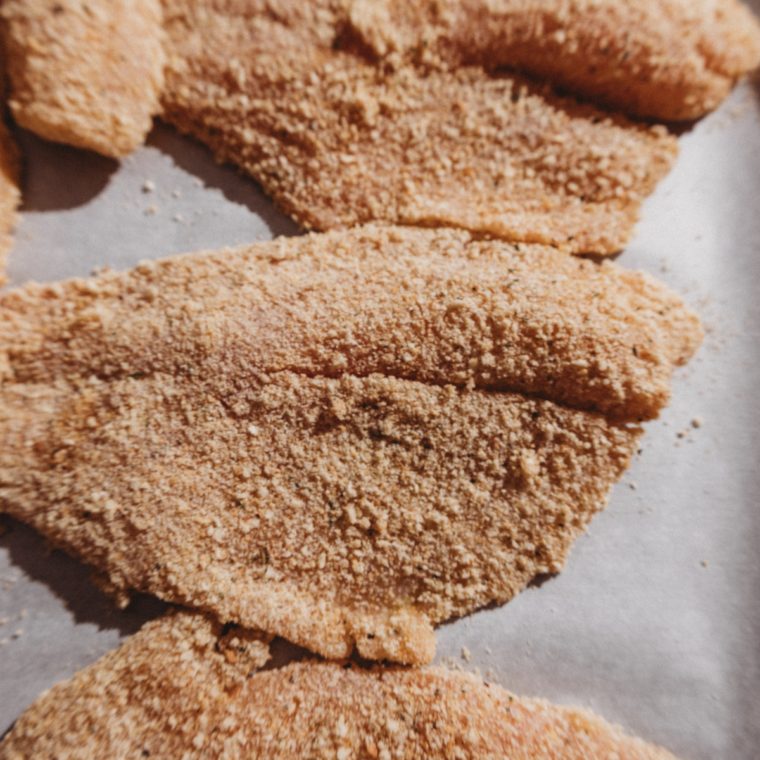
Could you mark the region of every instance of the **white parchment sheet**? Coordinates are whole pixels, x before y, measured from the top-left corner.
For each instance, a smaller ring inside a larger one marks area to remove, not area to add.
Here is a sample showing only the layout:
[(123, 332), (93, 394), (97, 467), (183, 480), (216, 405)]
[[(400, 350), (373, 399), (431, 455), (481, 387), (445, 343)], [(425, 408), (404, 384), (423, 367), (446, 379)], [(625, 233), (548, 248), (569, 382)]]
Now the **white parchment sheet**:
[[(609, 506), (574, 547), (564, 573), (531, 587), (506, 606), (482, 611), (438, 628), (438, 663), (444, 656), (519, 694), (584, 705), (686, 760), (756, 760), (760, 752), (760, 474), (757, 467), (760, 433), (760, 87), (745, 82), (721, 109), (680, 136), (681, 154), (675, 169), (646, 203), (636, 238), (617, 260), (626, 267), (647, 270), (681, 293), (702, 316), (709, 335), (694, 361), (675, 376), (673, 402), (659, 420), (648, 424), (641, 454), (613, 493)], [(97, 267), (127, 268), (141, 260), (299, 232), (248, 180), (215, 163), (206, 149), (158, 124), (144, 147), (120, 164), (82, 151), (48, 144), (26, 133), (17, 133), (27, 159), (23, 211), (9, 270), (13, 285), (87, 274)], [(4, 516), (0, 544), (0, 733), (4, 732), (39, 693), (105, 653), (164, 609), (155, 599), (140, 596), (125, 612), (119, 612), (90, 584), (88, 570), (58, 551), (48, 554), (43, 540), (29, 529)], [(276, 660), (302, 655), (282, 641), (274, 645)]]

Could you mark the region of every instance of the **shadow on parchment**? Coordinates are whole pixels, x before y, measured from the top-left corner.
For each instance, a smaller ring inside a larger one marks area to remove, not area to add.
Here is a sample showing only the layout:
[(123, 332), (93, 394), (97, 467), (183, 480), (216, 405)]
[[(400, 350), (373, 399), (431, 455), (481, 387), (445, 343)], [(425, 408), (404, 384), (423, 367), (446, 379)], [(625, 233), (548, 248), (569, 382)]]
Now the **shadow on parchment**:
[[(23, 155), (22, 200), (21, 211), (56, 211), (72, 209), (86, 205), (105, 189), (114, 173), (119, 169), (120, 162), (89, 151), (45, 140), (24, 129), (14, 128), (14, 134)], [(303, 234), (298, 225), (286, 215), (279, 211), (254, 180), (241, 175), (233, 167), (218, 165), (210, 150), (193, 139), (181, 135), (172, 127), (157, 120), (146, 141), (146, 145), (154, 148), (170, 157), (177, 166), (203, 181), (205, 186), (220, 190), (228, 201), (245, 206), (264, 221), (273, 236), (293, 236)]]
[(135, 594), (127, 609), (119, 610), (107, 596), (96, 587), (90, 578), (91, 569), (59, 550), (48, 551), (45, 539), (31, 528), (3, 514), (1, 521), (7, 531), (0, 539), (0, 547), (8, 551), (12, 564), (22, 570), (28, 578), (44, 584), (59, 598), (64, 601), (78, 624), (94, 623), (102, 630), (116, 630), (123, 636), (135, 634), (147, 621), (160, 617), (170, 606), (147, 594)]
[(22, 196), (21, 212), (34, 211), (55, 211), (71, 209), (85, 205), (100, 194), (119, 167), (119, 162), (93, 152), (47, 141), (26, 130), (15, 128), (14, 134), (23, 155)]
[(230, 165), (221, 165), (216, 162), (210, 149), (190, 137), (180, 135), (173, 127), (157, 120), (145, 143), (171, 157), (177, 166), (192, 175), (201, 179), (206, 186), (220, 190), (228, 201), (245, 206), (264, 221), (273, 236), (294, 236), (302, 234), (301, 228), (285, 214), (278, 210), (273, 202), (253, 179), (243, 176)]
[[(21, 570), (28, 578), (46, 585), (57, 597), (65, 602), (67, 608), (73, 615), (77, 624), (94, 623), (102, 630), (117, 630), (121, 636), (133, 635), (146, 623), (163, 615), (172, 606), (148, 594), (135, 594), (126, 609), (120, 611), (109, 598), (95, 586), (90, 577), (91, 569), (60, 550), (49, 551), (45, 539), (30, 527), (6, 515), (0, 515), (0, 525), (7, 529), (0, 539), (0, 548), (8, 551), (12, 564)], [(268, 670), (281, 668), (291, 662), (320, 657), (306, 649), (278, 637), (270, 644), (271, 658), (264, 669)]]

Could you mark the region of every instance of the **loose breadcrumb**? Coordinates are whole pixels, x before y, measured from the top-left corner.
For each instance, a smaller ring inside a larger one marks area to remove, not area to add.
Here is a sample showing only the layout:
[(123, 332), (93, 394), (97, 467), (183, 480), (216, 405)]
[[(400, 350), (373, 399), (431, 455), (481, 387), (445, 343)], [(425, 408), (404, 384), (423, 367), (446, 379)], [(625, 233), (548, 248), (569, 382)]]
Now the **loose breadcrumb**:
[(44, 138), (94, 150), (107, 156), (120, 158), (141, 144), (152, 125), (152, 118), (159, 110), (159, 95), (164, 83), (164, 55), (160, 0), (36, 0), (5, 0), (0, 11), (8, 59), (10, 83), (9, 107), (16, 121)]
[(211, 146), (219, 160), (233, 163), (258, 181), (277, 203), (307, 229), (340, 229), (375, 220), (421, 226), (453, 226), (513, 240), (551, 244), (571, 252), (611, 253), (620, 250), (630, 235), (642, 201), (671, 167), (676, 155), (676, 140), (661, 127), (645, 128), (554, 95), (517, 77), (488, 73), (480, 66), (460, 66), (450, 70), (411, 66), (387, 69), (354, 45), (344, 6), (327, 0), (280, 0), (274, 12), (269, 4), (255, 0), (164, 0), (169, 62), (162, 117)]
[(475, 676), (436, 668), (410, 669), (377, 666), (368, 671), (349, 663), (307, 661), (274, 670), (254, 672), (267, 660), (266, 638), (254, 631), (220, 626), (199, 615), (179, 612), (148, 624), (121, 647), (42, 695), (18, 720), (0, 744), (0, 760), (90, 760), (94, 758), (262, 758), (291, 760), (369, 758), (501, 760), (506, 757), (521, 760), (674, 760), (669, 752), (631, 736), (583, 708), (552, 705), (544, 700), (515, 697), (497, 685), (487, 685)]
[(573, 259), (551, 249), (469, 239), (463, 232), (368, 228), (146, 262), (130, 272), (17, 290), (0, 299), (0, 506), (101, 571), (105, 586), (118, 595), (136, 588), (278, 634), (330, 657), (347, 656), (355, 646), (364, 657), (410, 663), (430, 662), (434, 653), (433, 624), (518, 593), (536, 574), (560, 571), (572, 543), (600, 508), (637, 447), (640, 429), (620, 423), (654, 415), (667, 398), (672, 364), (686, 360), (700, 340), (699, 322), (665, 286), (615, 266)]

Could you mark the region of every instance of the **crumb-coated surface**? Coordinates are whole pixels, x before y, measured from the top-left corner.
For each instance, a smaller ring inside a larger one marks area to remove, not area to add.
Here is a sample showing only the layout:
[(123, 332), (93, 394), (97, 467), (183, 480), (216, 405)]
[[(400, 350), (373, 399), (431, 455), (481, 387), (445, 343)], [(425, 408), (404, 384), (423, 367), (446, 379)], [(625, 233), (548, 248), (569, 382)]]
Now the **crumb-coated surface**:
[(6, 256), (13, 244), (12, 232), (17, 222), (17, 210), (21, 203), (20, 180), (20, 156), (17, 147), (5, 122), (5, 101), (7, 94), (7, 81), (5, 57), (1, 39), (0, 41), (0, 97), (3, 101), (0, 105), (0, 287), (6, 282), (5, 272)]
[(308, 760), (381, 760), (422, 758), (504, 760), (673, 760), (671, 753), (625, 733), (584, 708), (552, 705), (544, 700), (515, 697), (497, 685), (486, 684), (471, 675), (434, 668), (420, 670), (377, 666), (368, 671), (349, 663), (304, 662), (273, 670), (253, 672), (267, 658), (263, 636), (237, 627), (226, 631), (202, 616), (180, 611), (150, 623), (118, 649), (41, 696), (19, 719), (0, 745), (1, 760), (73, 760), (99, 757), (166, 760), (204, 758), (288, 758)]
[(640, 430), (570, 406), (599, 407), (622, 420), (653, 414), (666, 399), (672, 364), (687, 360), (700, 339), (699, 323), (678, 298), (651, 279), (537, 247), (469, 240), (463, 232), (369, 228), (147, 262), (131, 272), (13, 291), (0, 299), (2, 382), (0, 412), (0, 506), (101, 571), (115, 594), (136, 589), (214, 612), (222, 619), (262, 628), (331, 657), (347, 656), (355, 645), (364, 657), (418, 663), (432, 660), (435, 642), (431, 624), (512, 597), (537, 574), (560, 570), (572, 542), (601, 507), (636, 447)]
[(159, 94), (163, 86), (165, 57), (159, 0), (59, 0), (5, 0), (0, 15), (9, 64), (10, 85), (9, 105), (16, 122), (44, 138), (94, 150), (104, 155), (118, 158), (127, 154), (142, 143), (159, 108)]
[(634, 116), (668, 121), (698, 118), (719, 105), (739, 77), (760, 65), (760, 24), (750, 10), (735, 0), (646, 0), (642, 2), (614, 0), (353, 0), (349, 5), (350, 27), (381, 61), (395, 67), (411, 62), (438, 69), (477, 63), (491, 70), (504, 66), (525, 71), (583, 96)]
[(308, 376), (379, 373), (422, 382), (526, 393), (628, 422), (654, 418), (668, 399), (671, 370), (689, 359), (703, 338), (699, 319), (676, 294), (647, 274), (627, 271), (618, 265), (571, 258), (547, 247), (473, 239), (466, 231), (373, 227), (306, 236), (145, 262), (133, 271), (16, 290), (0, 298), (0, 356), (12, 365), (12, 380), (40, 382), (95, 374), (106, 379), (150, 372), (191, 375), (197, 383), (219, 385), (231, 405), (245, 397), (240, 381), (255, 371), (292, 370)]
[(430, 662), (436, 649), (432, 625), (488, 603), (507, 601), (537, 574), (559, 572), (572, 543), (606, 501), (609, 488), (627, 466), (641, 431), (611, 425), (602, 417), (512, 395), (462, 391), (378, 376), (311, 379), (285, 372), (246, 381), (246, 401), (227, 406), (223, 394), (199, 391), (193, 383), (164, 376), (58, 387), (13, 383), (0, 391), (0, 495), (3, 510), (27, 522), (56, 543), (108, 575), (112, 590), (140, 589), (172, 601), (213, 611), (220, 618), (260, 627), (330, 657), (347, 657), (355, 646), (364, 657), (411, 663)]
[(443, 225), (490, 233), (505, 239), (553, 244), (571, 252), (609, 253), (620, 250), (630, 235), (642, 201), (671, 167), (676, 155), (676, 140), (662, 128), (646, 128), (552, 95), (548, 90), (505, 75), (491, 75), (478, 65), (441, 69), (409, 64), (393, 69), (377, 62), (352, 29), (345, 7), (327, 0), (265, 2), (257, 0), (164, 0), (169, 62), (162, 117), (211, 146), (220, 160), (232, 162), (257, 180), (276, 202), (305, 228), (336, 229), (373, 221), (429, 226)]
[(17, 210), (21, 201), (21, 195), (19, 186), (20, 178), (20, 164), (18, 151), (7, 127), (0, 118), (0, 286), (6, 281), (4, 272), (6, 255), (12, 246), (13, 242), (11, 234), (17, 221)]

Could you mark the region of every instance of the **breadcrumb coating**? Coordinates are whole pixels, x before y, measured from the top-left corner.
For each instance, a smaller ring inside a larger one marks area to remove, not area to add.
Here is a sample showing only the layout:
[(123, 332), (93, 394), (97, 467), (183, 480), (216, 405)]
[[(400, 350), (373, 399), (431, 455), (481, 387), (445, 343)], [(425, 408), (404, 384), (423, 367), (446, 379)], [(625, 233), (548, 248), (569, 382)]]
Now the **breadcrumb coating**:
[(180, 611), (148, 624), (122, 646), (44, 694), (22, 715), (0, 745), (0, 760), (45, 760), (105, 758), (141, 759), (250, 758), (321, 760), (388, 760), (392, 758), (528, 760), (674, 760), (669, 752), (633, 737), (583, 708), (553, 705), (544, 700), (514, 697), (498, 685), (486, 684), (472, 675), (435, 668), (415, 669), (376, 666), (369, 671), (350, 663), (306, 661), (275, 670), (251, 672), (263, 660), (264, 645), (259, 634), (241, 629), (224, 629), (200, 615)]
[[(7, 281), (4, 273), (7, 253), (13, 245), (12, 232), (18, 220), (17, 210), (21, 203), (20, 180), (20, 154), (7, 126), (3, 120), (4, 108), (0, 107), (0, 287)], [(0, 96), (4, 102), (6, 91), (2, 50), (0, 44)]]
[(229, 408), (221, 397), (169, 376), (70, 385), (12, 384), (0, 390), (0, 498), (3, 510), (29, 523), (51, 540), (106, 575), (111, 592), (140, 590), (277, 634), (328, 657), (347, 657), (355, 646), (364, 657), (416, 664), (430, 662), (436, 650), (432, 624), (514, 596), (537, 574), (559, 572), (573, 542), (607, 500), (609, 488), (627, 466), (641, 431), (612, 425), (601, 417), (514, 395), (462, 391), (384, 377), (307, 378), (286, 371), (246, 381), (248, 401)]
[(409, 65), (390, 70), (362, 54), (343, 7), (327, 0), (304, 3), (299, 0), (164, 0), (169, 62), (162, 117), (211, 146), (219, 160), (234, 163), (259, 182), (268, 194), (306, 229), (338, 229), (375, 221), (427, 226), (453, 226), (518, 241), (551, 244), (571, 252), (607, 254), (621, 249), (631, 234), (642, 201), (670, 169), (676, 157), (676, 140), (661, 127), (645, 128), (551, 94), (519, 78), (487, 73), (480, 65), (438, 70)]
[(421, 382), (524, 393), (626, 422), (654, 419), (668, 400), (671, 371), (691, 358), (703, 337), (699, 319), (674, 292), (645, 273), (630, 272), (617, 265), (567, 257), (552, 248), (478, 239), (463, 231), (368, 226), (347, 231), (319, 234), (144, 262), (134, 270), (15, 290), (0, 299), (0, 356), (7, 356), (15, 382), (50, 382), (59, 378), (95, 375), (108, 379), (142, 373), (192, 374), (198, 382), (219, 385), (236, 400), (243, 391), (232, 378), (256, 372), (290, 370), (310, 376), (368, 375), (374, 372)]
[(647, 0), (643, 2), (622, 2), (618, 0), (352, 0), (348, 5), (351, 31), (383, 62), (395, 68), (408, 63), (446, 69), (477, 63), (492, 71), (502, 66), (520, 70), (551, 82), (581, 96), (636, 117), (670, 121), (697, 119), (718, 106), (741, 76), (760, 65), (760, 23), (749, 9), (735, 0)]
[(14, 0), (5, 0), (0, 11), (8, 56), (11, 88), (9, 106), (14, 117), (20, 125), (47, 139), (93, 150), (118, 159), (141, 145), (152, 125), (152, 116), (159, 112), (159, 95), (164, 83), (163, 71), (166, 58), (163, 46), (160, 0)]
[(470, 239), (466, 232), (371, 228), (299, 238), (145, 263), (135, 271), (14, 291), (0, 298), (0, 506), (99, 570), (113, 593), (137, 589), (279, 635), (329, 657), (345, 657), (356, 647), (364, 657), (416, 664), (431, 661), (436, 643), (431, 625), (494, 601), (506, 602), (538, 574), (560, 571), (573, 541), (601, 507), (636, 447), (641, 430), (571, 406), (600, 407), (621, 417), (664, 403), (672, 364), (687, 359), (700, 337), (698, 321), (672, 293), (650, 279), (541, 248)]

